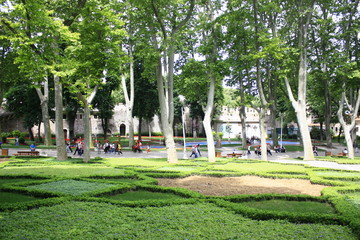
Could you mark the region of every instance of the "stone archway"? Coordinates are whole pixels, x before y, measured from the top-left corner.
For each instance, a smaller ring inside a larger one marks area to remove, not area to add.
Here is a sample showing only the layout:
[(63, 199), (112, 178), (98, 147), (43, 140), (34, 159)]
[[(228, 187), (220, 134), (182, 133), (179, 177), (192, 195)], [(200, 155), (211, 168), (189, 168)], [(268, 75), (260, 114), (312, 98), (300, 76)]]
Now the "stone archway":
[(120, 136), (125, 136), (126, 134), (126, 125), (125, 124), (121, 124), (120, 127)]

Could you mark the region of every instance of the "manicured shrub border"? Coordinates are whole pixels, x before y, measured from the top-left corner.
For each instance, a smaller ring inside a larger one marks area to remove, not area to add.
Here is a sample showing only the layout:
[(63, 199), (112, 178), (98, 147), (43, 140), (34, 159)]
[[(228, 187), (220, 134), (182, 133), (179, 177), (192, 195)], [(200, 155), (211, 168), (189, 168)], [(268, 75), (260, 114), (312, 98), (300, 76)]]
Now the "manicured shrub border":
[[(43, 206), (51, 206), (65, 202), (74, 200), (79, 201), (102, 202), (121, 206), (136, 207), (146, 207), (151, 206), (158, 207), (179, 204), (191, 204), (203, 201), (218, 205), (250, 218), (259, 220), (280, 219), (285, 219), (291, 222), (300, 223), (310, 223), (333, 224), (347, 225), (351, 227), (354, 233), (360, 238), (360, 213), (355, 206), (346, 200), (346, 196), (340, 195), (350, 192), (360, 191), (360, 186), (347, 182), (341, 182), (344, 177), (328, 179), (316, 175), (317, 168), (309, 167), (305, 174), (301, 173), (285, 171), (270, 172), (258, 172), (255, 176), (277, 178), (288, 178), (309, 179), (312, 183), (333, 186), (332, 188), (326, 188), (321, 192), (326, 196), (318, 197), (303, 195), (270, 194), (252, 195), (241, 195), (222, 197), (214, 197), (206, 196), (196, 192), (180, 188), (164, 187), (156, 185), (157, 180), (153, 178), (181, 178), (193, 175), (202, 175), (220, 177), (250, 175), (249, 173), (239, 174), (219, 171), (209, 172), (204, 171), (212, 171), (211, 165), (191, 172), (160, 171), (145, 169), (125, 168), (124, 174), (104, 176), (105, 175), (91, 175), (84, 177), (74, 178), (46, 177), (38, 175), (29, 174), (2, 176), (0, 178), (29, 178), (31, 181), (4, 184), (0, 190), (14, 192), (44, 198), (28, 202), (1, 204), (0, 211), (26, 210)], [(140, 180), (131, 183), (114, 181), (115, 186), (110, 187), (95, 191), (85, 193), (79, 196), (71, 196), (45, 191), (27, 189), (26, 186), (67, 179), (95, 182), (100, 182), (103, 178), (110, 179), (131, 178)], [(245, 206), (240, 202), (251, 201), (269, 200), (271, 199), (278, 199), (292, 201), (314, 201), (330, 203), (334, 207), (338, 214), (332, 214), (294, 213), (282, 211), (278, 212), (258, 209)], [(143, 190), (157, 192), (172, 193), (184, 197), (183, 199), (123, 201), (104, 198), (103, 196), (123, 193), (129, 191), (136, 191)]]

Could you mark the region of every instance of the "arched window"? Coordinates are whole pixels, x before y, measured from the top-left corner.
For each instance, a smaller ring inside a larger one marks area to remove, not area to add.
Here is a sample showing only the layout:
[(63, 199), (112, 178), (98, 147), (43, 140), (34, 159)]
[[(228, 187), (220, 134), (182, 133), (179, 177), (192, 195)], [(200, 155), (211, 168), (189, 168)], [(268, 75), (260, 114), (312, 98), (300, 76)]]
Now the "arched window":
[(120, 136), (125, 136), (126, 134), (126, 128), (125, 124), (121, 124), (120, 127)]

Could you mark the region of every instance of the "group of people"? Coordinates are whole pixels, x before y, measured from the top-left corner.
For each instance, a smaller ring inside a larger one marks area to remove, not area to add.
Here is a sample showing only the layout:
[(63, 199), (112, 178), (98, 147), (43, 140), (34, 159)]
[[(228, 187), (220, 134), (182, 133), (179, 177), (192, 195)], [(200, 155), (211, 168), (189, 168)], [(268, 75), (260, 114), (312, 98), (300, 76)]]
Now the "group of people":
[(103, 148), (105, 154), (109, 154), (113, 153), (115, 154), (117, 153), (118, 155), (123, 154), (121, 145), (118, 141), (116, 142), (112, 142), (110, 143), (107, 139), (103, 145), (102, 147), (100, 141), (97, 142), (96, 147), (99, 154), (101, 152), (101, 148)]
[[(281, 146), (278, 145), (274, 147), (274, 151), (277, 153), (284, 152), (286, 152), (286, 150), (284, 146), (283, 145)], [(257, 155), (261, 155), (261, 145), (259, 145), (254, 147), (254, 153)], [(272, 155), (271, 150), (271, 145), (269, 144), (267, 144), (267, 153), (268, 155)], [(252, 145), (248, 144), (247, 151), (248, 154), (251, 154), (251, 146)]]

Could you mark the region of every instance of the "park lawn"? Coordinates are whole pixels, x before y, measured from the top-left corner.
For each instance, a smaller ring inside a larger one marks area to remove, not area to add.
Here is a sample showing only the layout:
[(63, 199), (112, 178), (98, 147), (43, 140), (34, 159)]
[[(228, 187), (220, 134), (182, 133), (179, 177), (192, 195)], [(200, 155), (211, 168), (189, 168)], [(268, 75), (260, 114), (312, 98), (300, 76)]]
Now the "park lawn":
[(255, 239), (275, 239), (279, 240), (298, 239), (345, 239), (349, 240), (356, 239), (348, 227), (342, 226), (314, 224), (296, 224), (279, 220), (259, 221), (249, 219), (209, 203), (203, 203), (157, 207), (133, 208), (117, 206), (105, 203), (83, 202), (68, 202), (50, 207), (43, 207), (27, 211), (4, 212), (0, 214), (0, 239), (122, 239)]
[(303, 173), (307, 172), (304, 166), (296, 165), (289, 165), (274, 163), (257, 161), (253, 163), (241, 163), (240, 165), (240, 161), (238, 162), (232, 162), (222, 165), (213, 165), (213, 169), (215, 170), (230, 171), (235, 171), (243, 173), (251, 174), (255, 174), (261, 172), (274, 172), (285, 171), (289, 173), (291, 172), (294, 173)]
[(32, 201), (39, 199), (31, 196), (27, 196), (22, 194), (9, 192), (1, 191), (0, 192), (0, 204), (7, 203), (25, 202)]
[(149, 191), (139, 190), (137, 191), (131, 191), (120, 194), (107, 196), (103, 196), (106, 198), (117, 200), (134, 201), (156, 199), (160, 200), (173, 199), (179, 199), (183, 197), (170, 193), (153, 192)]
[(145, 168), (158, 167), (167, 166), (168, 164), (166, 159), (156, 158), (156, 159), (136, 158), (106, 158), (105, 160), (107, 164), (113, 167), (135, 166), (139, 166)]
[(52, 177), (75, 177), (98, 176), (113, 176), (124, 175), (124, 169), (119, 169), (103, 166), (97, 166), (79, 165), (73, 164), (75, 165), (62, 165), (40, 166), (23, 166), (19, 167), (13, 166), (0, 169), (0, 175), (4, 176), (23, 175), (21, 176), (32, 174), (37, 176)]
[[(151, 174), (178, 177), (205, 173), (203, 169), (234, 176), (247, 174), (252, 175), (281, 174), (281, 173), (307, 176), (308, 169), (301, 165), (289, 165), (252, 160), (221, 159), (215, 163), (197, 160), (182, 161), (177, 165), (167, 163), (166, 159), (141, 159), (111, 158), (93, 163), (82, 163), (70, 162), (54, 165), (52, 161), (45, 161), (39, 167), (39, 161), (28, 161), (26, 165), (5, 165), (0, 170), (0, 182), (8, 188), (13, 183), (17, 190), (32, 193), (44, 194), (45, 199), (21, 203), (14, 202), (0, 207), (0, 227), (0, 239), (168, 239), (343, 239), (357, 239), (358, 235), (346, 224), (337, 224), (331, 219), (339, 213), (331, 213), (330, 223), (325, 224), (319, 220), (297, 223), (284, 220), (288, 218), (272, 219), (267, 214), (263, 221), (250, 218), (252, 210), (246, 214), (236, 211), (226, 205), (227, 199), (206, 197), (188, 190), (162, 187), (154, 185), (155, 180)], [(261, 206), (267, 205), (269, 209), (262, 209), (263, 213), (269, 212), (288, 211), (292, 214), (307, 212), (323, 215), (332, 212), (316, 212), (328, 208), (325, 203), (315, 206), (305, 201), (298, 203), (295, 211), (291, 212), (294, 207), (295, 202), (282, 199), (280, 204), (269, 201)], [(38, 180), (29, 177), (46, 177), (42, 184), (35, 184)], [(47, 192), (60, 193), (65, 197), (55, 197)], [(24, 176), (28, 176), (30, 184), (24, 184), (27, 180)], [(122, 178), (131, 180), (122, 182)], [(261, 207), (251, 206), (255, 210)], [(119, 183), (113, 182), (120, 178)], [(285, 205), (291, 206), (286, 209)]]
[(286, 211), (291, 212), (304, 213), (308, 212), (309, 213), (330, 214), (335, 213), (335, 209), (331, 206), (329, 204), (325, 203), (306, 201), (290, 201), (273, 199), (271, 200), (255, 201), (245, 202), (241, 203), (243, 204), (250, 207), (255, 208), (274, 211)]

